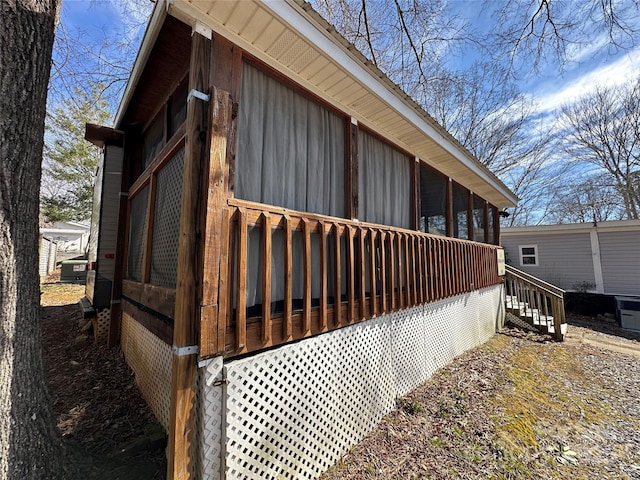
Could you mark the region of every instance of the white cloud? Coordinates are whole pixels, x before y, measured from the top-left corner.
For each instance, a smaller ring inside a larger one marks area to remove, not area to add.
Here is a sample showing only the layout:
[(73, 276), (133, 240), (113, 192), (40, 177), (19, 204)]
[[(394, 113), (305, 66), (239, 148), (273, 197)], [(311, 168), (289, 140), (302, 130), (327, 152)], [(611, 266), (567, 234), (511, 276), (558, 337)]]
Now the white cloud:
[[(549, 83), (531, 95), (537, 104), (537, 112), (542, 115), (550, 113), (564, 103), (571, 102), (592, 92), (597, 85), (604, 85), (611, 86), (621, 84), (637, 76), (640, 71), (640, 48), (636, 48), (617, 59), (611, 63), (599, 66), (574, 79), (563, 84), (557, 83)], [(559, 86), (559, 90), (554, 90), (554, 86)]]

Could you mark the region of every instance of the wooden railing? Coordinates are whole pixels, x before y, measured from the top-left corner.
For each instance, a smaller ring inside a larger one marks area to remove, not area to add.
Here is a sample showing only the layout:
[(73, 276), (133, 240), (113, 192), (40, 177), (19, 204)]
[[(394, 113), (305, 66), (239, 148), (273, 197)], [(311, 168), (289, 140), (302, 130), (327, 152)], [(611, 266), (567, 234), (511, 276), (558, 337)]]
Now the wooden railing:
[[(225, 356), (238, 355), (335, 329), (378, 316), (500, 283), (502, 279), (498, 274), (495, 246), (436, 236), (414, 231), (283, 209), (231, 198), (223, 212), (220, 278), (220, 293), (217, 332), (225, 347)], [(248, 308), (247, 291), (254, 288), (261, 291), (261, 298)], [(274, 298), (271, 286), (279, 283), (282, 298)], [(258, 248), (258, 264), (252, 264), (249, 259), (251, 253), (255, 256)], [(303, 295), (294, 295), (294, 282)], [(250, 230), (258, 228), (257, 232), (250, 236)]]
[(521, 309), (524, 317), (538, 317), (537, 321), (533, 321), (534, 325), (541, 326), (543, 330), (548, 330), (548, 323), (553, 325), (552, 333), (556, 339), (562, 341), (566, 327), (566, 321), (564, 305), (564, 290), (506, 264), (505, 287), (505, 292), (511, 303)]

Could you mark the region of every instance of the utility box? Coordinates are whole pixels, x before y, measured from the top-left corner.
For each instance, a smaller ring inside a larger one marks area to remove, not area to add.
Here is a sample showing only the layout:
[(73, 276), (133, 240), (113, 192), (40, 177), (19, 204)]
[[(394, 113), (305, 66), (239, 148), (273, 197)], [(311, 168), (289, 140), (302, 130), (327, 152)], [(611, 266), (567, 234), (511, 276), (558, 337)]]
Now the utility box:
[(86, 272), (87, 260), (68, 260), (61, 262), (61, 272), (60, 281), (63, 282), (77, 283), (84, 284), (86, 280)]
[(640, 331), (640, 297), (629, 297), (615, 296), (616, 308), (620, 322), (622, 328), (633, 330)]

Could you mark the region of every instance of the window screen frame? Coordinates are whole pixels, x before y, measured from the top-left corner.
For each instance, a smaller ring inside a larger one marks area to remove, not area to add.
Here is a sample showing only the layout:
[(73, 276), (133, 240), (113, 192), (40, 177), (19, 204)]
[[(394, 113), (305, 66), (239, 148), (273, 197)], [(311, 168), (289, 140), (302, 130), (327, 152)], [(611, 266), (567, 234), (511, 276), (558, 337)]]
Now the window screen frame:
[[(526, 245), (519, 245), (518, 250), (520, 265), (522, 267), (535, 267), (539, 266), (539, 255), (538, 246), (534, 244), (530, 244)], [(525, 259), (528, 259), (533, 257), (534, 263), (525, 263)], [(533, 249), (533, 253), (524, 253), (523, 250), (526, 249)]]

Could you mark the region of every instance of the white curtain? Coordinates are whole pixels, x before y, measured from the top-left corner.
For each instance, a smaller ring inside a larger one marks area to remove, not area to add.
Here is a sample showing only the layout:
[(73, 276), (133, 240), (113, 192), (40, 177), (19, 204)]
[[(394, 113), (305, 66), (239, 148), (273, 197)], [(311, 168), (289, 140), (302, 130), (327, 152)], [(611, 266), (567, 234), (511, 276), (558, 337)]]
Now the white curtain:
[[(238, 142), (235, 181), (235, 196), (238, 198), (301, 211), (340, 217), (345, 217), (344, 153), (346, 124), (344, 119), (272, 78), (246, 62), (242, 68), (242, 83), (238, 115)], [(251, 228), (249, 235), (247, 285), (247, 307), (261, 303), (261, 271), (262, 267), (261, 240), (261, 228)], [(272, 239), (272, 302), (284, 299), (284, 279), (283, 232), (276, 232)], [(294, 233), (293, 246), (293, 299), (301, 299), (303, 294), (303, 241), (300, 233)], [(317, 279), (319, 271), (319, 238), (312, 238), (312, 279)], [(313, 298), (319, 297), (319, 282), (315, 280), (312, 285)]]
[(362, 221), (404, 228), (412, 228), (411, 215), (411, 159), (365, 131), (359, 129), (358, 147), (359, 169), (359, 217)]

